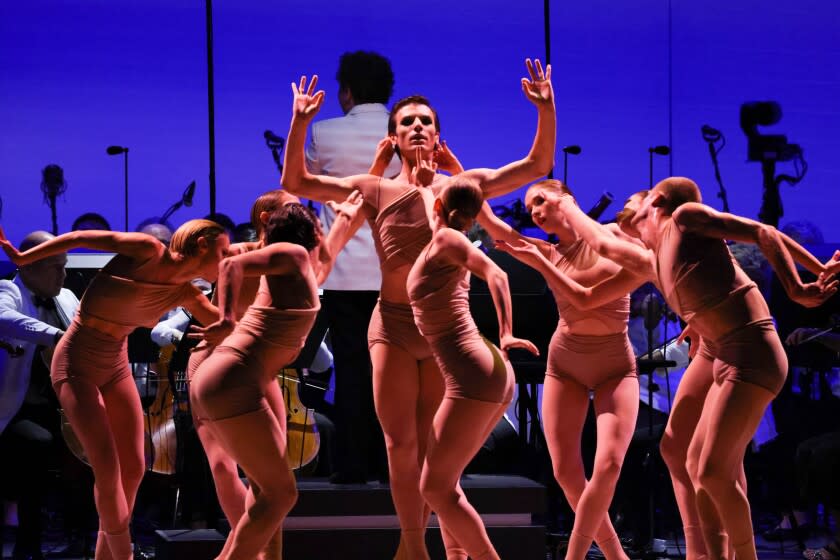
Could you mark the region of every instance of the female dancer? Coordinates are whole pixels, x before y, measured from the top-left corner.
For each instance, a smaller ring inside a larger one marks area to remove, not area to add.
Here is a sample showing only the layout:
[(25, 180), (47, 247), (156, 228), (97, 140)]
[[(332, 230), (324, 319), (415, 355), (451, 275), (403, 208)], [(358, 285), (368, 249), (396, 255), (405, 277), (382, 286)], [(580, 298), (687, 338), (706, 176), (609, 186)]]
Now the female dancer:
[[(421, 253), (408, 275), (407, 288), (414, 316), (420, 331), (429, 343), (446, 385), (444, 399), (434, 417), (420, 483), (423, 496), (455, 539), (474, 560), (499, 559), (488, 537), (478, 514), (467, 501), (459, 485), (461, 474), (502, 416), (513, 395), (513, 373), (505, 354), (509, 348), (524, 348), (537, 355), (537, 348), (530, 341), (514, 338), (511, 331), (511, 303), (506, 274), (494, 263), (468, 241), (462, 232), (469, 228), (481, 207), (483, 196), (477, 183), (461, 178), (444, 187), (433, 206), (433, 238)], [(487, 281), (497, 311), (501, 351), (481, 336), (471, 316), (469, 306), (469, 276), (471, 272)]]
[[(246, 489), (239, 476), (236, 462), (230, 457), (205, 424), (192, 410), (193, 421), (195, 428), (206, 454), (221, 508), (231, 528), (236, 526), (245, 510)], [(257, 232), (260, 241), (231, 244), (227, 255), (233, 256), (261, 248), (265, 245), (265, 226), (271, 214), (284, 204), (291, 202), (299, 202), (298, 198), (280, 189), (265, 192), (257, 198), (251, 208), (251, 222)], [(256, 296), (259, 285), (259, 276), (253, 276), (242, 279), (238, 300), (238, 307), (234, 310), (235, 318), (240, 319)], [(212, 353), (214, 346), (203, 340), (190, 355), (187, 372), (188, 383), (205, 359)], [(277, 390), (268, 392), (271, 409), (277, 412), (282, 410), (282, 399)], [(214, 295), (214, 304), (217, 299)]]
[(72, 248), (81, 247), (118, 253), (88, 285), (77, 315), (57, 346), (51, 369), (52, 382), (59, 400), (88, 458), (95, 477), (95, 499), (100, 522), (95, 559), (128, 560), (133, 557), (128, 524), (144, 469), (142, 408), (128, 362), (126, 343), (128, 334), (139, 326), (154, 327), (162, 313), (182, 305), (202, 321), (212, 321), (217, 314), (216, 310), (190, 281), (198, 276), (215, 281), (220, 260), (226, 255), (229, 240), (222, 227), (208, 220), (192, 220), (180, 227), (173, 236), (168, 249), (156, 239), (146, 234), (88, 230), (64, 234), (22, 253), (17, 252), (0, 231), (0, 243), (13, 262), (22, 265)]
[[(306, 77), (292, 87), (294, 92), (293, 115), (287, 143), (282, 184), (291, 192), (322, 201), (343, 199), (353, 188), (359, 190), (365, 198), (364, 211), (371, 225), (382, 271), (382, 283), (379, 303), (373, 314), (368, 333), (373, 372), (374, 402), (385, 437), (392, 495), (401, 528), (401, 549), (409, 560), (428, 559), (424, 536), (428, 513), (419, 488), (420, 473), (432, 420), (443, 396), (443, 382), (429, 346), (416, 327), (406, 291), (406, 280), (411, 267), (431, 238), (430, 221), (434, 193), (452, 179), (438, 174), (428, 163), (439, 139), (439, 121), (428, 100), (420, 96), (413, 96), (397, 102), (392, 109), (389, 121), (389, 136), (402, 155), (403, 166), (400, 174), (394, 181), (369, 174), (340, 178), (308, 174), (304, 164), (305, 127), (317, 112), (323, 100), (324, 91), (315, 92), (316, 76), (306, 90)], [(549, 67), (544, 74), (538, 60), (535, 67), (527, 60), (531, 80), (523, 79), (522, 86), (526, 96), (538, 109), (538, 127), (533, 145), (527, 157), (498, 169), (473, 169), (462, 174), (475, 180), (486, 196), (499, 196), (547, 173), (554, 161), (555, 117)], [(446, 543), (449, 559), (466, 557), (451, 541)], [(419, 187), (414, 183), (430, 185), (430, 189)], [(417, 411), (415, 415), (405, 415), (406, 410)]]
[[(283, 519), (295, 502), (297, 493), (294, 480), (286, 460), (286, 417), (275, 376), (280, 369), (293, 361), (301, 349), (320, 307), (317, 291), (318, 280), (333, 259), (324, 257), (325, 248), (317, 218), (301, 204), (289, 203), (276, 210), (269, 219), (264, 236), (266, 246), (227, 259), (222, 262), (219, 283), (219, 319), (208, 327), (195, 329), (198, 334), (217, 346), (194, 374), (191, 385), (194, 412), (224, 452), (245, 471), (250, 483), (244, 512), (229, 535), (219, 559), (254, 559), (280, 529)], [(361, 205), (361, 196), (356, 192), (348, 202), (336, 208), (337, 218), (331, 230), (332, 239), (339, 239), (334, 255), (351, 235), (351, 224)], [(244, 278), (261, 277), (256, 298), (237, 324), (237, 308)]]
[[(557, 283), (556, 276), (563, 274), (586, 286), (593, 286), (619, 272), (620, 267), (611, 261), (600, 257), (571, 228), (558, 208), (559, 197), (573, 195), (568, 187), (558, 180), (545, 180), (534, 184), (526, 191), (525, 202), (535, 224), (547, 233), (556, 235), (559, 241), (555, 244), (522, 235), (495, 216), (485, 203), (480, 219), (482, 225), (497, 242), (500, 249), (505, 249), (542, 273), (554, 293), (560, 318), (549, 348), (543, 398), (544, 430), (555, 476), (576, 516), (566, 555), (566, 559), (583, 560), (594, 539), (608, 560), (627, 559), (609, 518), (608, 510), (623, 461), (634, 430), (638, 411), (639, 393), (635, 360), (627, 334), (630, 289), (643, 281), (630, 273), (622, 277), (623, 282), (608, 299), (602, 296), (598, 302), (570, 299), (564, 286)], [(594, 403), (597, 420), (597, 447), (591, 480), (586, 480), (581, 456), (580, 439), (589, 404), (589, 392), (594, 391)], [(521, 247), (527, 245), (531, 253), (538, 253), (543, 258), (537, 259)]]
[[(687, 178), (669, 178), (659, 183), (650, 193), (628, 204), (630, 216), (625, 229), (640, 238), (645, 247), (615, 237), (573, 207), (573, 201), (560, 199), (560, 208), (575, 229), (600, 255), (608, 257), (640, 276), (652, 274), (669, 304), (701, 336), (701, 368), (711, 363), (713, 379), (688, 446), (686, 468), (693, 488), (694, 506), (706, 551), (693, 553), (718, 558), (728, 557), (730, 545), (739, 560), (756, 559), (748, 504), (742, 483), (738, 483), (744, 451), (765, 409), (783, 383), (786, 372), (786, 360), (764, 299), (730, 256), (723, 239), (757, 243), (779, 275), (789, 296), (804, 305), (818, 305), (836, 291), (836, 283), (828, 282), (825, 273), (817, 283), (803, 285), (796, 274), (791, 254), (814, 269), (834, 273), (770, 226), (714, 210), (699, 203), (699, 188)], [(677, 401), (669, 425), (675, 440), (687, 439), (676, 431), (691, 428), (676, 423)], [(690, 520), (680, 503), (684, 523)], [(687, 372), (679, 391), (687, 379), (694, 379)]]

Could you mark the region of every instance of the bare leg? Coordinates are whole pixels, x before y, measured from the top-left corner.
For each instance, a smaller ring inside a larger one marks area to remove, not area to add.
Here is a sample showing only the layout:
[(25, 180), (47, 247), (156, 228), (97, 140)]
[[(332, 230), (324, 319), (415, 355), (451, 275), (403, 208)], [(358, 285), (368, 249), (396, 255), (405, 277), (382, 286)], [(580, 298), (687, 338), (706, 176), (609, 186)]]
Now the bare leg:
[(507, 405), (468, 399), (445, 398), (435, 417), (421, 481), (423, 495), (457, 540), (472, 558), (479, 560), (499, 558), (491, 544), (478, 513), (467, 501), (459, 485), (459, 480), (464, 468), (485, 441), (488, 433), (504, 412)]
[[(689, 446), (700, 418), (705, 400), (713, 381), (713, 362), (699, 353), (692, 361), (686, 370), (677, 390), (671, 412), (660, 445), (661, 454), (669, 470), (677, 504), (683, 524), (686, 542), (686, 560), (699, 560), (709, 557), (701, 527), (701, 518), (697, 508), (694, 486), (689, 471), (689, 464), (696, 465), (696, 461), (689, 461)], [(709, 528), (709, 534), (724, 534), (720, 523)], [(723, 546), (721, 541), (713, 546), (716, 551), (722, 550)]]
[(584, 560), (593, 540), (593, 536), (600, 527), (609, 522), (608, 510), (626, 453), (635, 427), (639, 404), (639, 387), (637, 377), (624, 377), (606, 382), (596, 390), (594, 402), (597, 420), (597, 445), (593, 472), (581, 495), (577, 505), (575, 520), (566, 555), (566, 560)]
[(233, 539), (224, 560), (254, 560), (281, 526), (284, 518), (293, 506), (297, 498), (295, 482), (286, 460), (286, 434), (277, 421), (275, 414), (267, 407), (231, 418), (212, 421), (213, 430), (229, 454), (243, 468), (252, 484), (248, 492), (254, 496), (247, 498), (249, 505), (232, 535)]
[(100, 518), (100, 537), (104, 537), (111, 554), (107, 556), (101, 546), (97, 546), (98, 559), (130, 560), (132, 553), (128, 529), (131, 511), (144, 468), (142, 410), (136, 388), (131, 377), (127, 376), (109, 386), (104, 394), (93, 384), (77, 377), (63, 382), (56, 387), (57, 395), (80, 441), (93, 470), (95, 479), (94, 486), (95, 501)]
[(401, 529), (401, 544), (406, 560), (429, 560), (424, 538), (425, 528), (424, 508), (425, 502), (420, 493), (419, 483), (421, 470), (418, 435), (418, 413), (421, 385), (417, 361), (401, 348), (377, 342), (370, 350), (373, 372), (374, 403), (377, 415), (383, 430), (388, 458), (391, 493)]
[[(577, 511), (579, 501), (587, 485), (580, 448), (580, 439), (589, 404), (589, 392), (587, 388), (571, 379), (551, 376), (545, 376), (542, 410), (545, 436), (554, 471), (554, 475), (573, 511)], [(595, 533), (595, 540), (608, 560), (626, 560), (627, 556), (622, 550), (616, 533), (607, 515), (605, 515)]]
[(769, 390), (749, 383), (724, 381), (713, 386), (701, 418), (701, 423), (705, 424), (706, 432), (702, 447), (697, 476), (697, 489), (698, 503), (708, 500), (713, 504), (730, 538), (738, 560), (757, 560), (748, 500), (738, 480), (745, 450), (760, 422), (764, 411), (775, 396)]

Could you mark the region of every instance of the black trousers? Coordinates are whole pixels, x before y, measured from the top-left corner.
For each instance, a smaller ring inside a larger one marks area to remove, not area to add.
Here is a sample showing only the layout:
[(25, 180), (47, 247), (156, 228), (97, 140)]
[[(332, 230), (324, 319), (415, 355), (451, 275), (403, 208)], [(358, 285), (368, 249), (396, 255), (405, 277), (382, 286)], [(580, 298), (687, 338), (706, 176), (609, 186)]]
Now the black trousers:
[(29, 407), (25, 405), (0, 434), (0, 455), (3, 459), (2, 482), (4, 497), (17, 500), (19, 525), (17, 533), (16, 549), (29, 552), (40, 551), (42, 529), (41, 512), (49, 468), (56, 466), (60, 440), (56, 432), (58, 425), (57, 411), (43, 407)]
[(342, 474), (367, 478), (382, 477), (387, 474), (387, 462), (382, 431), (375, 413), (373, 400), (372, 371), (367, 342), (368, 325), (378, 298), (378, 291), (344, 291), (324, 290), (322, 302), (322, 311), (327, 319), (334, 358), (335, 388), (334, 422), (336, 427), (335, 442), (335, 470)]

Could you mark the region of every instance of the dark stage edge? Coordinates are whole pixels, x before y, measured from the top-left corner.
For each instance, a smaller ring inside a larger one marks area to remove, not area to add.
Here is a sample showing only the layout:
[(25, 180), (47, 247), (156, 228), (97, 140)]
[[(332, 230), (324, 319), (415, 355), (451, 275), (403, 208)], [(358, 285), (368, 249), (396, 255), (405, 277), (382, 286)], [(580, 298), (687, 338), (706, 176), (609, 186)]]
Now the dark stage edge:
[[(299, 498), (284, 526), (284, 560), (378, 559), (391, 560), (399, 541), (399, 530), (388, 485), (379, 483), (348, 485), (333, 485), (325, 480), (306, 479), (298, 481)], [(531, 515), (545, 510), (545, 487), (520, 476), (469, 475), (462, 478), (461, 484), (467, 497), (484, 519), (488, 535), (502, 558), (529, 560), (545, 559), (545, 526), (532, 523)], [(194, 560), (212, 560), (221, 549), (224, 541), (220, 532), (204, 530), (196, 531), (173, 530), (156, 532), (156, 559), (167, 560), (187, 558)], [(431, 526), (427, 532), (427, 542), (432, 560), (446, 560), (438, 527)]]

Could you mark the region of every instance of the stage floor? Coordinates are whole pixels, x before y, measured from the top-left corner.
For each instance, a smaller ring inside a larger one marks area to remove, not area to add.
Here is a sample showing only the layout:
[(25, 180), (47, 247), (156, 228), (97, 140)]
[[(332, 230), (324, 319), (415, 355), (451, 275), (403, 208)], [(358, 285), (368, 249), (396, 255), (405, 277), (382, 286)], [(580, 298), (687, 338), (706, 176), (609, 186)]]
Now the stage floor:
[[(793, 542), (785, 542), (782, 550), (778, 543), (765, 542), (759, 535), (756, 542), (759, 560), (801, 560), (802, 556)], [(11, 558), (12, 553), (13, 529), (6, 528), (3, 537), (3, 559)], [(684, 551), (683, 542), (679, 542), (679, 551), (672, 540), (667, 543), (667, 557), (674, 559), (681, 558)], [(44, 550), (45, 554), (57, 552), (65, 548), (68, 543), (60, 541), (48, 540), (44, 544)], [(815, 535), (806, 540), (807, 547), (818, 547), (830, 540), (830, 536), (827, 533), (823, 535)], [(83, 556), (54, 556), (50, 554), (48, 558), (55, 560), (77, 560)], [(595, 560), (604, 558), (597, 553), (597, 549), (593, 548), (588, 558)], [(148, 552), (153, 555), (153, 548), (149, 545)], [(508, 560), (521, 560), (519, 559), (504, 559)], [(314, 556), (312, 560), (318, 560)]]

